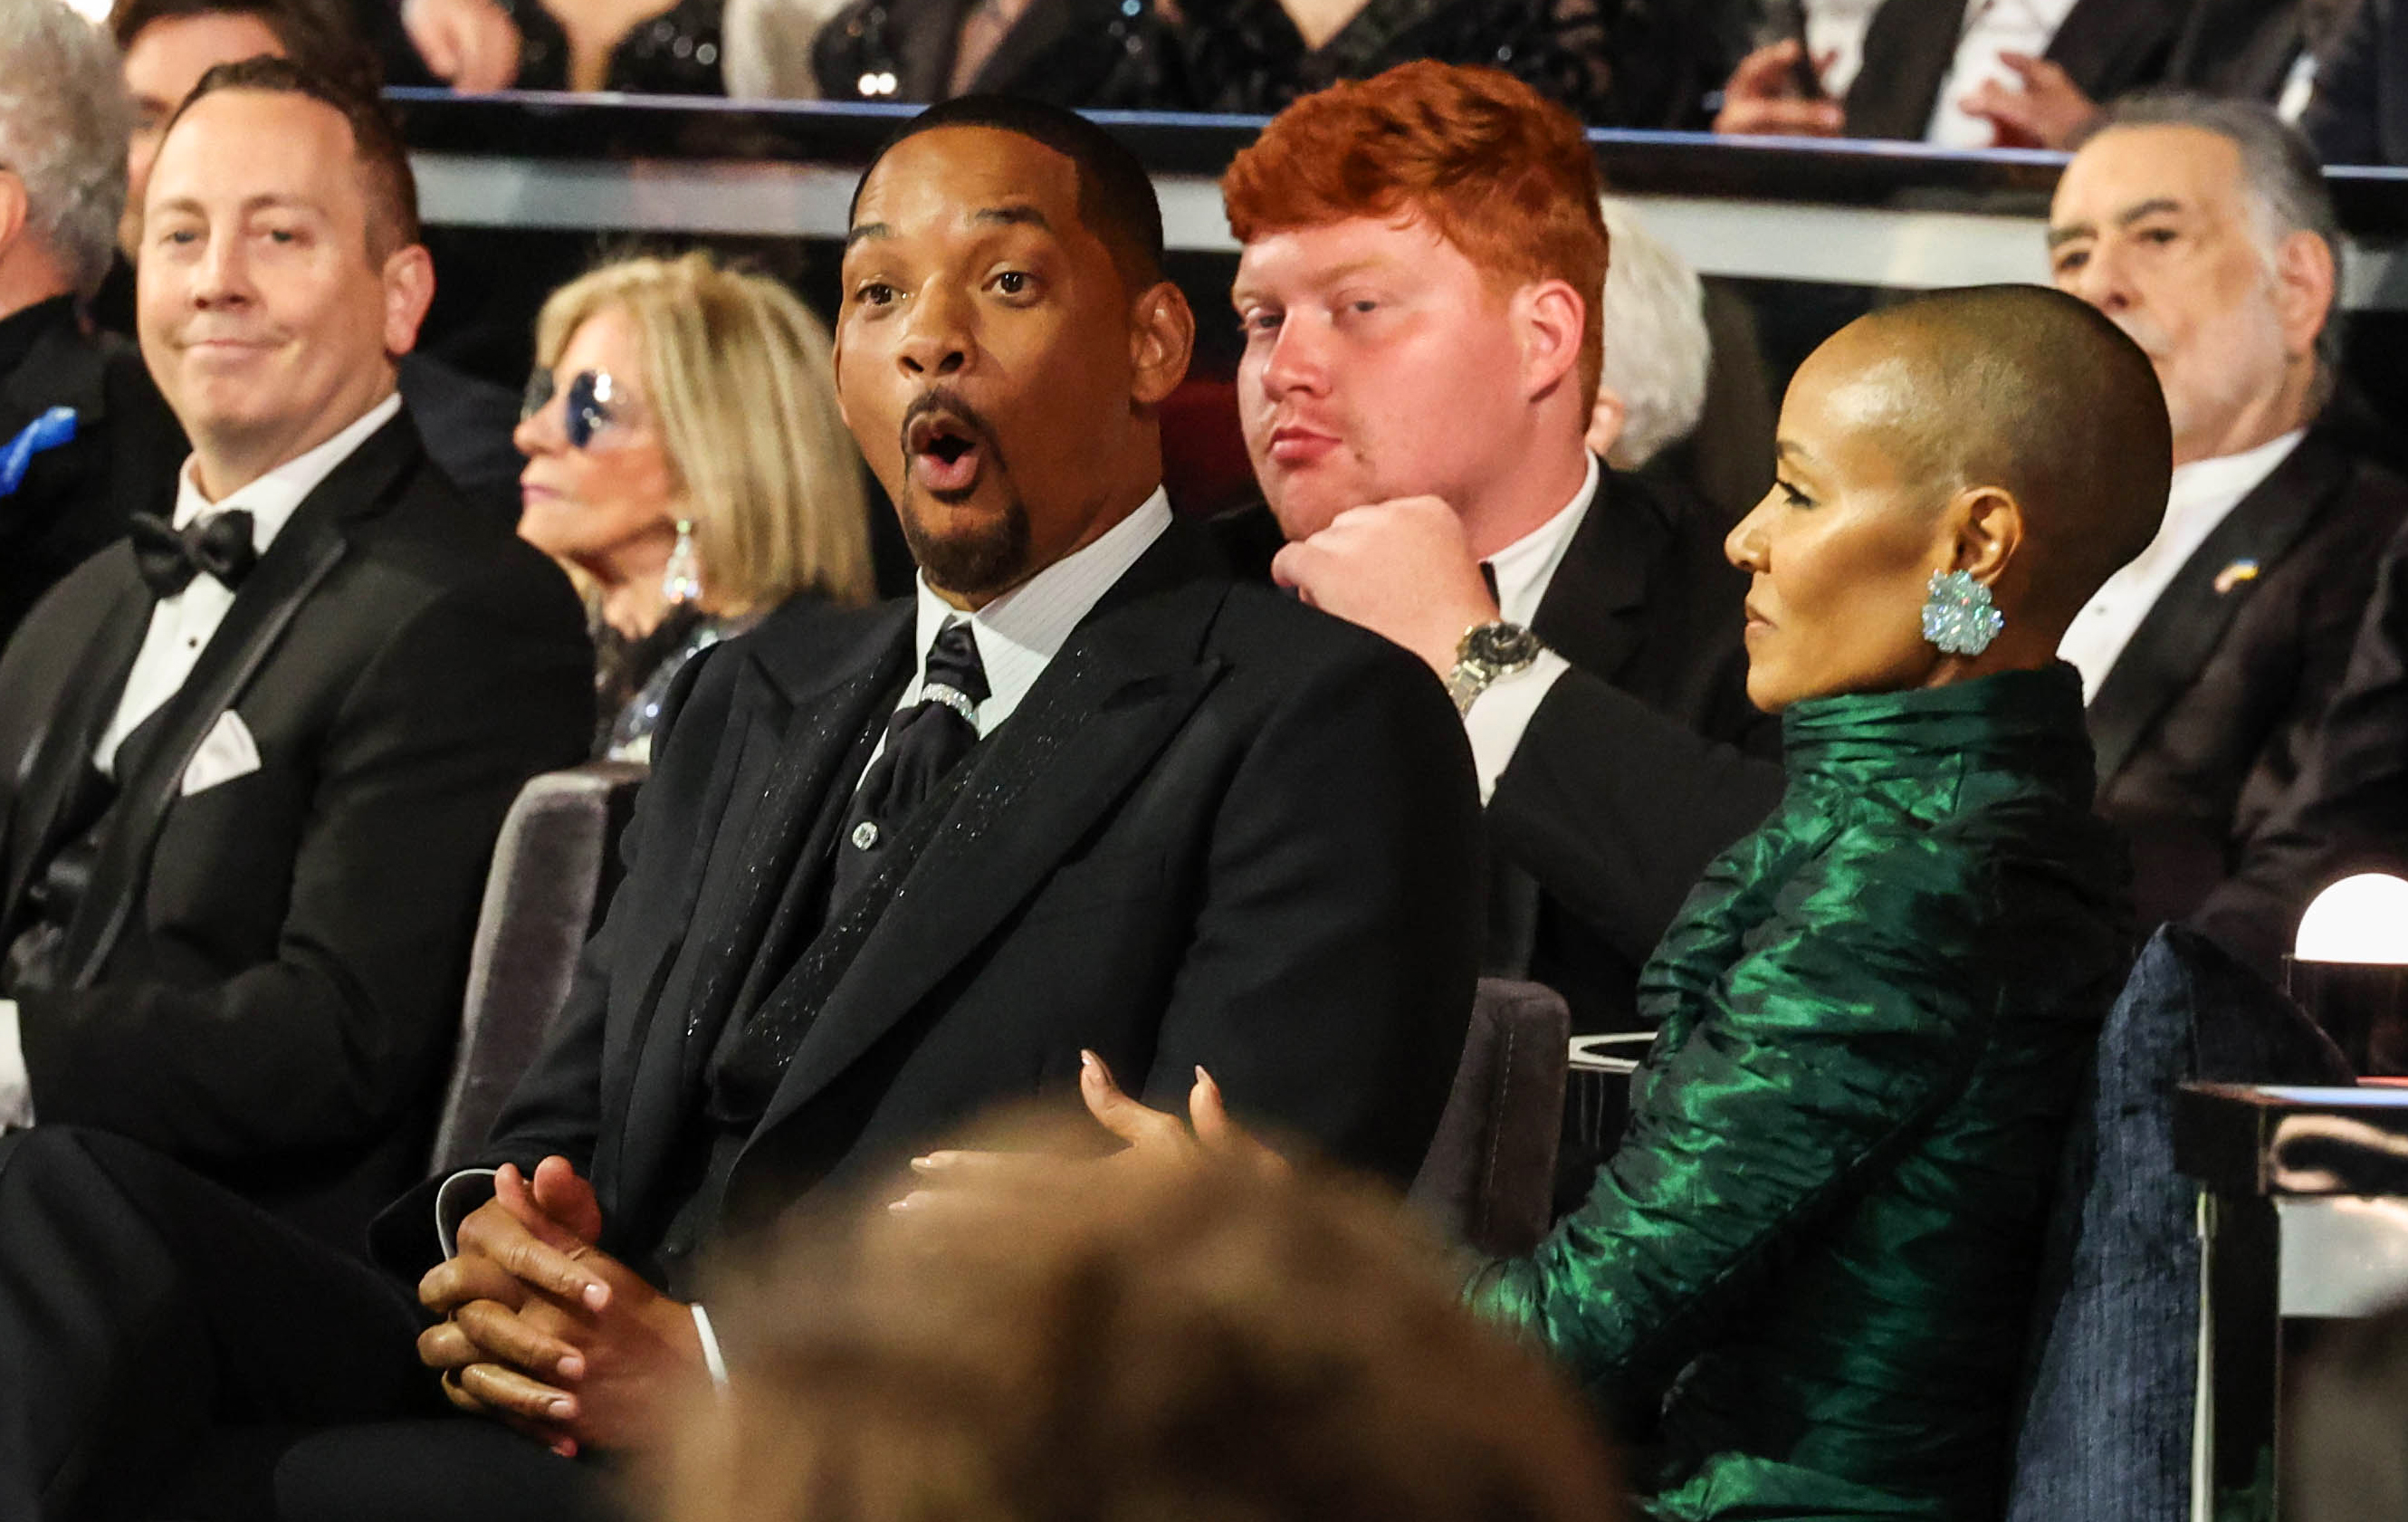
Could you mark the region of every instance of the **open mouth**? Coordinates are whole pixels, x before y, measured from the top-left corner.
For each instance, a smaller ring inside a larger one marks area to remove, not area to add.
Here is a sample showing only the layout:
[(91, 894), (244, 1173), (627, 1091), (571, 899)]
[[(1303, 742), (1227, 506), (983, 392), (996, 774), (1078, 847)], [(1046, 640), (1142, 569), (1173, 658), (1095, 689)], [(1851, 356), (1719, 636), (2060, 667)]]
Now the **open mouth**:
[(968, 420), (941, 409), (929, 409), (914, 416), (906, 427), (905, 451), (912, 477), (921, 489), (940, 499), (958, 498), (976, 485), (989, 450), (982, 429)]

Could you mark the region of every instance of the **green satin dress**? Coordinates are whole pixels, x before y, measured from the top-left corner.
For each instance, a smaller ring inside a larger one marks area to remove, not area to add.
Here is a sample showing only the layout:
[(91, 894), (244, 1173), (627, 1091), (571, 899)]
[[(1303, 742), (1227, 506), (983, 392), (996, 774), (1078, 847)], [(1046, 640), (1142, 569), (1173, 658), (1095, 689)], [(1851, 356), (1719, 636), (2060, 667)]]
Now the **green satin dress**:
[(1661, 1518), (1996, 1518), (2000, 1515), (2014, 1398), (2032, 1307), (2040, 1240), (2076, 1088), (2132, 954), (2124, 848), (2090, 812), (2094, 770), (2075, 672), (2060, 666), (1924, 691), (1802, 701), (1784, 713), (1787, 790), (1775, 815), (1711, 867), (1642, 976), (1641, 1010), (1661, 1028), (1632, 1089), (1630, 1126), (1584, 1201), (1529, 1257), (1488, 1267), (1469, 1291), (1476, 1307), (1538, 1336), (1621, 1423), (1648, 1515)]

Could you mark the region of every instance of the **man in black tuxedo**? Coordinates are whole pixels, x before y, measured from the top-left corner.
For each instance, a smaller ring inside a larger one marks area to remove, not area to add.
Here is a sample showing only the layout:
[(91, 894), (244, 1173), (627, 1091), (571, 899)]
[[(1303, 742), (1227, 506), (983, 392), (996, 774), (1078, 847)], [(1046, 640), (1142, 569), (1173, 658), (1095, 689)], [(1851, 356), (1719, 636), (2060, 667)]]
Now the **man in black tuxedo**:
[(2248, 872), (2343, 676), (2385, 546), (2408, 514), (2408, 484), (2367, 456), (2354, 400), (2334, 391), (2338, 230), (2314, 155), (2261, 105), (2176, 96), (2133, 100), (2113, 110), (2067, 167), (2052, 205), (2050, 239), (2057, 285), (2105, 310), (2152, 355), (2174, 422), (2175, 468), (2167, 515), (2156, 542), (2103, 586), (2068, 632), (2061, 653), (2083, 671), (2100, 777), (2099, 809), (2132, 836), (2142, 921), (2187, 918), (2213, 901), (2228, 878)]
[(133, 512), (165, 510), (173, 500), (175, 470), (186, 453), (184, 438), (130, 343), (87, 332), (78, 307), (108, 268), (126, 153), (127, 111), (107, 39), (58, 0), (25, 0), (0, 17), (0, 77), (14, 81), (0, 121), (0, 644), (51, 583), (122, 532)]
[[(1598, 316), (1608, 252), (1594, 158), (1570, 114), (1497, 71), (1418, 63), (1298, 100), (1235, 160), (1223, 188), (1242, 251), (1233, 296), (1248, 343), (1239, 371), (1240, 420), (1276, 531), (1254, 510), (1220, 525), (1279, 553), (1270, 569), (1308, 601), (1382, 633), (1419, 653), (1455, 690), (1482, 778), (1492, 858), (1487, 971), (1544, 981), (1566, 994), (1577, 1031), (1629, 1030), (1639, 969), (1711, 857), (1761, 820), (1778, 790), (1741, 789), (1646, 818), (1645, 838), (1610, 865), (1565, 861), (1559, 823), (1566, 792), (1584, 799), (1619, 784), (1679, 786), (1655, 742), (1683, 755), (1722, 739), (1765, 755), (1777, 749), (1778, 725), (1745, 700), (1741, 605), (1745, 580), (1726, 562), (1714, 516), (1603, 464), (1584, 445), (1605, 345)], [(1336, 169), (1321, 161), (1324, 143), (1348, 144)]]
[[(661, 1401), (708, 1379), (717, 1335), (695, 1300), (703, 1250), (754, 1235), (787, 1207), (890, 1182), (887, 1170), (999, 1100), (1070, 1098), (1088, 1052), (1168, 1106), (1206, 1069), (1246, 1098), (1257, 1121), (1400, 1182), (1417, 1166), (1457, 1063), (1476, 969), (1477, 797), (1464, 740), (1437, 682), (1404, 651), (1228, 574), (1205, 530), (1174, 524), (1161, 493), (1157, 406), (1185, 370), (1193, 319), (1160, 270), (1160, 219), (1141, 166), (1090, 122), (1039, 107), (968, 99), (919, 117), (862, 181), (845, 260), (838, 379), (847, 418), (897, 506), (922, 571), (914, 601), (869, 610), (798, 607), (703, 657), (680, 679), (630, 834), (629, 871), (538, 1059), (496, 1126), (484, 1170), (425, 1183), (379, 1221), (376, 1248), (442, 1319), (429, 1328), (401, 1284), (300, 1242), (237, 1200), (104, 1138), (33, 1131), (0, 1156), (0, 1357), (18, 1376), (0, 1391), (0, 1512), (59, 1515), (122, 1478), (74, 1469), (78, 1440), (164, 1402), (109, 1389), (102, 1370), (130, 1367), (182, 1402), (135, 1436), (154, 1486), (203, 1445), (201, 1492), (128, 1500), (219, 1515), (266, 1486), (283, 1516), (570, 1515), (592, 1475), (546, 1453), (638, 1449), (658, 1437)], [(437, 1399), (449, 1400), (519, 1429), (454, 1416), (319, 1432), (261, 1469), (258, 1446), (196, 1432), (210, 1424), (406, 1418)], [(88, 1242), (75, 1278), (89, 1304), (59, 1331), (20, 1243)], [(261, 1334), (280, 1306), (301, 1320), (299, 1335)]]
[(2315, 95), (2300, 123), (2326, 162), (2340, 165), (2408, 165), (2408, 11), (2396, 0), (2359, 0), (2345, 29), (2324, 58), (2315, 81)]
[(329, 1239), (356, 1248), (372, 1210), (422, 1170), (494, 832), (526, 776), (581, 759), (591, 714), (590, 655), (575, 595), (551, 563), (466, 505), (429, 464), (394, 395), (392, 355), (408, 348), (430, 289), (405, 158), (373, 103), (319, 93), (288, 65), (264, 60), (222, 72), (171, 131), (150, 188), (141, 303), (146, 356), (194, 444), (168, 520), (153, 518), (73, 571), (25, 620), (0, 666), (0, 1123), (104, 1127), (184, 1160)]

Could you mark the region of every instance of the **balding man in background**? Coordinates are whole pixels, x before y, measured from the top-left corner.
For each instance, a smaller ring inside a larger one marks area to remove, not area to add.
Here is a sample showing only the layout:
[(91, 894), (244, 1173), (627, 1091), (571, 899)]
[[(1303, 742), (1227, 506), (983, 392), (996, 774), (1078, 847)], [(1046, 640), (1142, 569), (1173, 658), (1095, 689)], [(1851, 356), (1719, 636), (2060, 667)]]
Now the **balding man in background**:
[(2165, 520), (2153, 543), (2105, 585), (2069, 628), (2061, 653), (2082, 671), (2100, 780), (2099, 808), (2132, 836), (2142, 923), (2207, 914), (2207, 924), (2230, 925), (2215, 896), (2263, 848), (2270, 818), (2291, 786), (2342, 677), (2386, 544), (2408, 513), (2408, 484), (2364, 454), (2361, 409), (2335, 384), (2338, 226), (2313, 153), (2266, 108), (2245, 103), (2166, 94), (2115, 107), (2068, 165), (2053, 202), (2049, 237), (2056, 283), (2104, 311), (2137, 340), (2155, 364), (2172, 418), (2175, 468)]
[(87, 331), (77, 307), (108, 270), (114, 227), (122, 198), (130, 116), (108, 40), (58, 0), (16, 0), (0, 14), (0, 643), (53, 582), (122, 532), (132, 512), (167, 509), (185, 441), (130, 343)]

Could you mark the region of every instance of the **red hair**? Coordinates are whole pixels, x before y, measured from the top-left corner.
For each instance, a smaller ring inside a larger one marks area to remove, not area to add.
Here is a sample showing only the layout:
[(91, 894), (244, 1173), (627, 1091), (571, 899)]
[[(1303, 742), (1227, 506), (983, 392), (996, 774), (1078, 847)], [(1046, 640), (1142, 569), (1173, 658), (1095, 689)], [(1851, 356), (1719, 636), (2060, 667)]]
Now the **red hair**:
[(1601, 305), (1610, 248), (1600, 208), (1602, 183), (1580, 122), (1569, 111), (1502, 71), (1422, 60), (1395, 66), (1369, 79), (1338, 84), (1291, 103), (1233, 161), (1221, 184), (1227, 219), (1240, 244), (1270, 234), (1362, 216), (1423, 219), (1478, 267), (1500, 294), (1550, 279), (1563, 279), (1581, 295), (1585, 312), (1578, 372), (1584, 409), (1595, 401), (1602, 360)]

